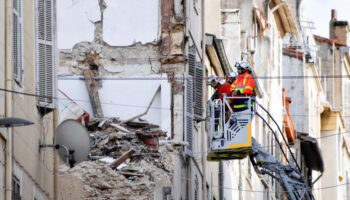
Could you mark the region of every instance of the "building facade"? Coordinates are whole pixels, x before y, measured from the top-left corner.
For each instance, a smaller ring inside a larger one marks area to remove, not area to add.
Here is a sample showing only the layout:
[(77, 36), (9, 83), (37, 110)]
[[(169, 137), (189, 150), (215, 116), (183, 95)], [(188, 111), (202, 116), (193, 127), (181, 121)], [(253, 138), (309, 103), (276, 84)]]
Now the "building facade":
[(56, 73), (56, 27), (55, 22), (56, 0), (32, 0), (26, 1), (20, 0), (8, 1), (2, 0), (0, 4), (1, 15), (0, 22), (0, 89), (0, 114), (1, 118), (22, 118), (30, 121), (35, 124), (25, 127), (9, 127), (0, 129), (0, 155), (0, 199), (54, 199), (56, 194), (55, 185), (55, 157), (53, 149), (39, 149), (39, 141), (52, 145), (56, 118), (53, 111), (56, 107), (55, 99)]

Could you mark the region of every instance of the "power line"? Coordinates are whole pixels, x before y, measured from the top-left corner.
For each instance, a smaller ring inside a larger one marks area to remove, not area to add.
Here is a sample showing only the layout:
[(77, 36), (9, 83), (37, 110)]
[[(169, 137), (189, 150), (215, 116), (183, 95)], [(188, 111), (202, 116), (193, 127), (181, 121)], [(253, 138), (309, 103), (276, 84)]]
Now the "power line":
[[(97, 80), (95, 81), (104, 80), (117, 80), (121, 81), (128, 80), (206, 80), (210, 78), (208, 77), (188, 77), (184, 76), (178, 77), (92, 77), (88, 78), (84, 77), (68, 77), (64, 76), (66, 77), (58, 77), (58, 80)], [(306, 79), (310, 78), (314, 79), (317, 78), (328, 79), (332, 78), (339, 79), (346, 78), (350, 79), (350, 75), (330, 75), (310, 76), (298, 76), (294, 75), (296, 76), (258, 76), (253, 78), (256, 79)], [(227, 77), (219, 77), (218, 75), (218, 78), (223, 79)]]
[[(69, 100), (68, 98), (62, 98), (51, 96), (42, 95), (38, 95), (33, 93), (20, 92), (12, 90), (4, 89), (5, 88), (0, 88), (0, 91), (8, 92), (17, 94), (41, 98), (54, 99), (60, 101), (70, 101), (72, 100), (76, 102), (90, 103), (90, 100), (73, 99)], [(125, 104), (106, 102), (101, 102), (101, 104), (105, 105), (122, 106), (126, 107), (143, 108), (147, 108), (147, 106), (137, 105)], [(297, 116), (314, 117), (319, 117), (316, 115), (304, 115), (294, 114), (296, 115), (291, 115), (289, 116), (294, 116), (299, 117)], [(170, 108), (158, 107), (152, 107), (151, 109), (170, 110)], [(350, 117), (350, 116), (343, 116), (341, 117), (346, 118)], [(339, 117), (337, 116), (328, 116), (331, 117)], [(175, 109), (178, 110), (180, 109)]]

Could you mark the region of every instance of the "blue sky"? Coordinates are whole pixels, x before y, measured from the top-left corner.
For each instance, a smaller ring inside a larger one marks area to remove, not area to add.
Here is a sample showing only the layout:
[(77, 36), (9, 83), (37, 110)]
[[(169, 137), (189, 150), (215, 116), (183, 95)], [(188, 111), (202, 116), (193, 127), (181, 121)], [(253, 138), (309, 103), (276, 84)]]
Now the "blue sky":
[(342, 21), (346, 21), (350, 22), (350, 0), (304, 0), (305, 6), (306, 6), (307, 14), (309, 17), (310, 21), (313, 21), (316, 28), (313, 32), (314, 34), (318, 35), (329, 38), (329, 23), (331, 15), (331, 9), (336, 9), (337, 11), (337, 19)]

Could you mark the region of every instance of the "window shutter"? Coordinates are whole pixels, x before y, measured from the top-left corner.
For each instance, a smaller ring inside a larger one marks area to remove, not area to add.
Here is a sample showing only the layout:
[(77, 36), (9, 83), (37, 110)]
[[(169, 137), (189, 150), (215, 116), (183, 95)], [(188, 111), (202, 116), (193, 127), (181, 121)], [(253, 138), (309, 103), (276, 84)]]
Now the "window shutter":
[(194, 114), (197, 116), (202, 118), (203, 116), (203, 79), (204, 75), (203, 74), (203, 70), (202, 63), (200, 62), (196, 62), (195, 70), (194, 87)]
[(15, 81), (21, 85), (22, 85), (23, 71), (23, 43), (22, 22), (22, 0), (13, 0), (13, 32), (12, 37), (13, 35), (12, 41), (13, 45), (12, 46), (12, 50), (13, 56), (12, 54), (13, 70), (13, 76)]
[(184, 92), (184, 135), (185, 143), (186, 141), (189, 145), (185, 147), (185, 154), (192, 156), (193, 144), (193, 77), (189, 75), (185, 75), (184, 80), (185, 85)]
[(188, 55), (188, 61), (189, 65), (188, 67), (189, 75), (192, 75), (190, 76), (195, 77), (196, 57), (196, 50), (194, 46), (190, 46), (189, 48)]
[(55, 32), (54, 27), (55, 23), (54, 0), (37, 0), (36, 9), (36, 68), (37, 94), (41, 97), (38, 97), (38, 107), (44, 108), (55, 109), (55, 101), (54, 97), (56, 87), (55, 86), (56, 80), (55, 75), (55, 58)]
[(203, 110), (202, 108), (203, 104), (202, 99), (203, 101), (203, 70), (202, 65), (201, 63), (196, 61), (196, 49), (194, 46), (190, 46), (189, 49), (189, 56), (188, 54), (189, 63), (188, 70), (190, 75), (194, 78), (193, 85), (193, 89), (194, 109), (194, 114), (199, 117), (202, 118), (203, 114)]

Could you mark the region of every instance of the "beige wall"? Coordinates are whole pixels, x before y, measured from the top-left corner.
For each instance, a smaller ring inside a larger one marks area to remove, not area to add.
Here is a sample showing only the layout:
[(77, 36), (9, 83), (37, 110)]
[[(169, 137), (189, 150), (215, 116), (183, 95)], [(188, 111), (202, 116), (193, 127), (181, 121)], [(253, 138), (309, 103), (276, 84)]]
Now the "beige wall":
[[(52, 112), (42, 117), (40, 115), (36, 107), (35, 97), (18, 94), (13, 94), (12, 111), (12, 116), (27, 119), (34, 122), (36, 124), (30, 126), (13, 128), (13, 162), (17, 172), (19, 171), (21, 175), (21, 195), (23, 199), (33, 199), (34, 186), (36, 187), (45, 199), (53, 199), (53, 161), (54, 153), (52, 148), (43, 149), (40, 153), (38, 148), (39, 144), (39, 139), (48, 144), (52, 144), (53, 140), (53, 121), (54, 117)], [(35, 43), (34, 0), (23, 0), (23, 68), (24, 72), (23, 79), (24, 82), (22, 87), (13, 81), (13, 90), (26, 93), (35, 94)]]
[[(0, 88), (5, 88), (5, 46), (6, 48), (5, 41), (5, 19), (4, 21), (5, 15), (5, 0), (0, 0)], [(0, 91), (0, 117), (3, 117), (5, 114), (5, 93), (2, 91)]]
[(221, 25), (220, 0), (212, 0), (208, 1), (204, 1), (206, 2), (205, 9), (205, 18), (206, 16), (205, 23), (205, 32), (211, 34), (213, 34), (220, 38), (221, 34)]

